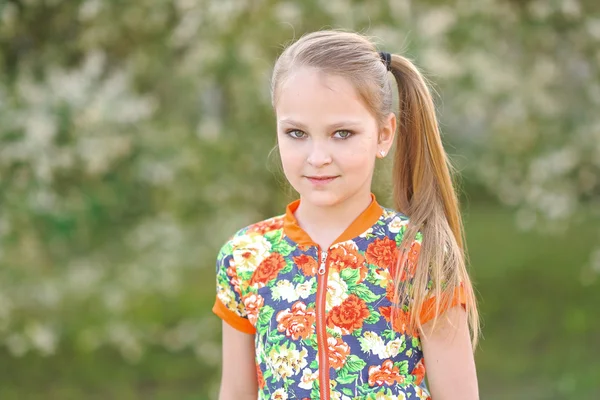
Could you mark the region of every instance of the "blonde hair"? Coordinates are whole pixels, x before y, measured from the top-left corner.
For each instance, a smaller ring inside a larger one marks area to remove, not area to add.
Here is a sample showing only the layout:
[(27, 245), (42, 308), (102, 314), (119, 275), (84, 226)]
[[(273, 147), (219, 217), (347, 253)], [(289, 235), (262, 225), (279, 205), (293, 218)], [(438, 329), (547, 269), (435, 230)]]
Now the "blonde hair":
[[(408, 58), (393, 53), (388, 71), (375, 46), (367, 37), (357, 33), (335, 30), (324, 30), (307, 34), (285, 49), (275, 64), (271, 84), (271, 93), (273, 108), (277, 103), (278, 89), (294, 67), (315, 67), (328, 74), (344, 77), (352, 83), (361, 99), (380, 125), (392, 111), (393, 103), (392, 86), (386, 73), (391, 72), (397, 84), (399, 99), (397, 136), (393, 172), (393, 207), (410, 218), (410, 223), (403, 237), (394, 278), (396, 298), (411, 302), (409, 328), (414, 332), (422, 331), (420, 315), (434, 312), (434, 325), (442, 311), (447, 309), (458, 291), (463, 290), (474, 349), (479, 335), (479, 319), (474, 292), (466, 267), (466, 252), (463, 238), (464, 230), (453, 180), (454, 170), (443, 147), (433, 101), (426, 79)], [(415, 274), (410, 286), (401, 281), (402, 269), (409, 267), (405, 261), (412, 243), (419, 231), (423, 238)], [(430, 280), (434, 285), (428, 288)], [(430, 301), (433, 294), (435, 301)]]

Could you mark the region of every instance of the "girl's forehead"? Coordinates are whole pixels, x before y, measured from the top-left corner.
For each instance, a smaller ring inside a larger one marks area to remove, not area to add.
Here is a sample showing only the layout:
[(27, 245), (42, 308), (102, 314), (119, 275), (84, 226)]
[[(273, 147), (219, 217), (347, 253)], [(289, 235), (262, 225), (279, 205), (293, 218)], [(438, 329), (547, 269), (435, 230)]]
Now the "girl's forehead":
[(281, 84), (277, 98), (276, 113), (280, 119), (298, 119), (304, 115), (309, 116), (329, 114), (332, 118), (354, 119), (371, 116), (353, 85), (347, 78), (337, 75), (327, 74), (315, 68), (303, 67), (291, 72)]
[(343, 95), (353, 97), (357, 97), (356, 91), (350, 80), (340, 75), (329, 74), (315, 67), (300, 67), (290, 71), (288, 75), (281, 83), (280, 92), (280, 96), (287, 94), (288, 95), (311, 94), (318, 91), (322, 96), (322, 92), (332, 92), (332, 94)]

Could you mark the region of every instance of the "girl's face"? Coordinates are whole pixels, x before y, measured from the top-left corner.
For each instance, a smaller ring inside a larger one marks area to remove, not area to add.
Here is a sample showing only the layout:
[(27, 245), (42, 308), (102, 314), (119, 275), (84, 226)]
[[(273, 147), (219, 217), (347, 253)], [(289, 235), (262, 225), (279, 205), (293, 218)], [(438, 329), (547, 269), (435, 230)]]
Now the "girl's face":
[(364, 105), (351, 83), (343, 77), (325, 74), (314, 68), (303, 67), (294, 71), (280, 84), (278, 100), (275, 109), (277, 117), (278, 145), (286, 178), (303, 199), (315, 206), (325, 207), (338, 204), (356, 196), (363, 196), (371, 191), (371, 183), (376, 157), (381, 157), (380, 150), (387, 154), (392, 144), (396, 121), (392, 112), (380, 129), (375, 118)]

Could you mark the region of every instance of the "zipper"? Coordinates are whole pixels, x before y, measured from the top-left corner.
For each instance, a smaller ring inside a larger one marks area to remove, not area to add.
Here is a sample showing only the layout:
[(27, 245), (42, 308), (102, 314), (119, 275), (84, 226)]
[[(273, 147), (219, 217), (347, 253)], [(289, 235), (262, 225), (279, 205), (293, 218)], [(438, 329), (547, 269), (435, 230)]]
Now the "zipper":
[(328, 400), (330, 397), (328, 349), (326, 329), (325, 310), (327, 287), (327, 251), (320, 250), (320, 263), (318, 271), (317, 293), (316, 306), (317, 342), (319, 358), (319, 375), (320, 397), (323, 400)]

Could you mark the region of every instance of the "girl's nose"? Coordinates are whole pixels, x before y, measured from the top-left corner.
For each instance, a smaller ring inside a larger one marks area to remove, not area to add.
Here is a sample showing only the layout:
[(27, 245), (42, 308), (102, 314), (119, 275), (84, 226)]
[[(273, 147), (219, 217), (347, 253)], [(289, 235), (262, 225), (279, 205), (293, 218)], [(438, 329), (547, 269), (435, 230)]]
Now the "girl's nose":
[(314, 167), (320, 167), (328, 164), (332, 162), (331, 154), (326, 144), (314, 141), (307, 158), (307, 162)]

